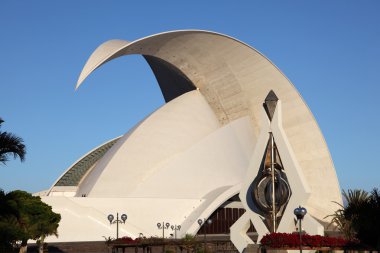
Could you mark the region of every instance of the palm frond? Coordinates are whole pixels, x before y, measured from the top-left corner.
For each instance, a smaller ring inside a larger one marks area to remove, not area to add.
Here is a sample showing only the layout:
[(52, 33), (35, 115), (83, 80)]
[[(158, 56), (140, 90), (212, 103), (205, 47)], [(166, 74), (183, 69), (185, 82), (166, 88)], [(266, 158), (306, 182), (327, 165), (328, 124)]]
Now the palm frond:
[(11, 133), (5, 132), (0, 132), (0, 162), (4, 163), (9, 160), (9, 156), (13, 156), (15, 160), (18, 156), (21, 161), (24, 161), (25, 157), (26, 151), (25, 145), (23, 143), (23, 139)]

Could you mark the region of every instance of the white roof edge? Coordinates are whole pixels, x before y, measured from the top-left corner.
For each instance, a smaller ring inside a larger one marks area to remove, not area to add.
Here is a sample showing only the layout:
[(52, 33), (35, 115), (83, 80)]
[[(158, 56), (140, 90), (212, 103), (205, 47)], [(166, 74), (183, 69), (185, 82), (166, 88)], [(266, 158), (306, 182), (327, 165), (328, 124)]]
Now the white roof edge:
[(122, 137), (123, 136), (119, 136), (117, 137), (112, 139), (101, 144), (94, 148), (78, 159), (67, 168), (57, 179), (47, 191), (47, 195), (49, 195), (51, 191), (54, 187), (57, 182), (68, 172), (71, 168), (81, 160), (97, 149), (108, 143), (109, 143)]
[[(140, 38), (131, 42), (124, 41), (125, 45), (118, 47), (115, 46), (112, 50), (107, 53), (107, 57), (102, 58), (102, 60), (98, 62), (91, 63), (91, 59), (97, 56), (101, 51), (97, 50), (107, 43), (118, 40), (111, 40), (104, 43), (95, 50), (88, 60), (80, 75), (76, 88), (77, 90), (81, 84), (93, 71), (105, 63), (120, 56), (114, 57), (118, 52), (128, 47), (143, 41), (150, 38), (167, 34), (176, 33), (203, 33), (213, 35), (217, 35), (229, 39), (233, 40), (253, 50), (259, 54), (278, 70), (281, 75), (285, 78), (294, 89), (306, 107), (311, 116), (315, 123), (318, 129), (323, 142), (326, 147), (327, 145), (325, 138), (315, 118), (308, 105), (303, 98), (292, 82), (288, 78), (277, 66), (264, 55), (259, 51), (251, 46), (233, 37), (220, 33), (206, 30), (189, 29), (177, 30), (169, 31), (158, 33)], [(327, 148), (327, 152), (329, 153), (329, 157), (335, 176), (338, 186), (339, 184), (335, 168), (329, 149)], [(87, 68), (92, 70), (89, 71), (88, 72)]]

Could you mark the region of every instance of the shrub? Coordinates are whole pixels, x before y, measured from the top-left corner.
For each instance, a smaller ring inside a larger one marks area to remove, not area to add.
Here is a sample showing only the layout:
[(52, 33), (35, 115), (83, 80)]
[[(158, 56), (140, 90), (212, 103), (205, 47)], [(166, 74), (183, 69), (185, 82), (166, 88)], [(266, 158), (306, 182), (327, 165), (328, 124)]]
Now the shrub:
[[(342, 238), (322, 236), (318, 235), (314, 235), (302, 234), (302, 246), (313, 247), (330, 247), (334, 248), (349, 247), (353, 247), (359, 244), (357, 241), (347, 240)], [(261, 240), (261, 245), (266, 246), (272, 248), (295, 248), (299, 247), (300, 243), (299, 233), (272, 233), (264, 236)]]

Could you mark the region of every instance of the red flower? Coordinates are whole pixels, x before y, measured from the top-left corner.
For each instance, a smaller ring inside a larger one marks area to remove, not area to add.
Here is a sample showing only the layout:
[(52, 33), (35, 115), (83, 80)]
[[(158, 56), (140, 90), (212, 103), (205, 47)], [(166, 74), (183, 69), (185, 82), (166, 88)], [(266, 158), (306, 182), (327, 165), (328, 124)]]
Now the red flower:
[[(310, 247), (329, 247), (333, 248), (340, 247), (353, 247), (358, 245), (358, 241), (349, 241), (342, 238), (314, 235), (302, 234), (302, 245)], [(261, 240), (261, 245), (266, 246), (272, 248), (294, 248), (299, 247), (300, 243), (299, 234), (297, 233), (272, 233), (264, 236)]]
[(125, 236), (123, 237), (122, 237), (118, 239), (117, 239), (113, 241), (117, 243), (130, 244), (139, 244), (140, 242), (140, 238), (132, 239), (131, 237)]

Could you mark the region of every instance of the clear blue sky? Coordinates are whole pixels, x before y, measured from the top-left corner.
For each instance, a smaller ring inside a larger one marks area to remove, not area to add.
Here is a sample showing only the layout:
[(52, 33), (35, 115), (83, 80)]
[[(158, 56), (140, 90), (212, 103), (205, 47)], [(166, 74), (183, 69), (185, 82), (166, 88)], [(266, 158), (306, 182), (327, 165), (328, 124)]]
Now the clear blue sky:
[(123, 57), (107, 64), (89, 77), (78, 91), (74, 92), (75, 83), (86, 60), (97, 46), (110, 39), (121, 39), (132, 40), (159, 32), (182, 29), (203, 29), (227, 34), (245, 42), (259, 50), (279, 67), (298, 89), (313, 113), (327, 141), (342, 189), (359, 188), (369, 190), (380, 185), (380, 164), (377, 160), (380, 155), (380, 100), (380, 1), (251, 1), (84, 1), (5, 1), (0, 1), (0, 83), (1, 87), (0, 116), (6, 121), (1, 129), (17, 134), (24, 139), (28, 152), (24, 164), (15, 159), (0, 168), (0, 187), (7, 191), (18, 189), (34, 192), (46, 189), (73, 163), (90, 150), (108, 140), (127, 132), (134, 124), (164, 103), (156, 81), (148, 66), (140, 56)]

